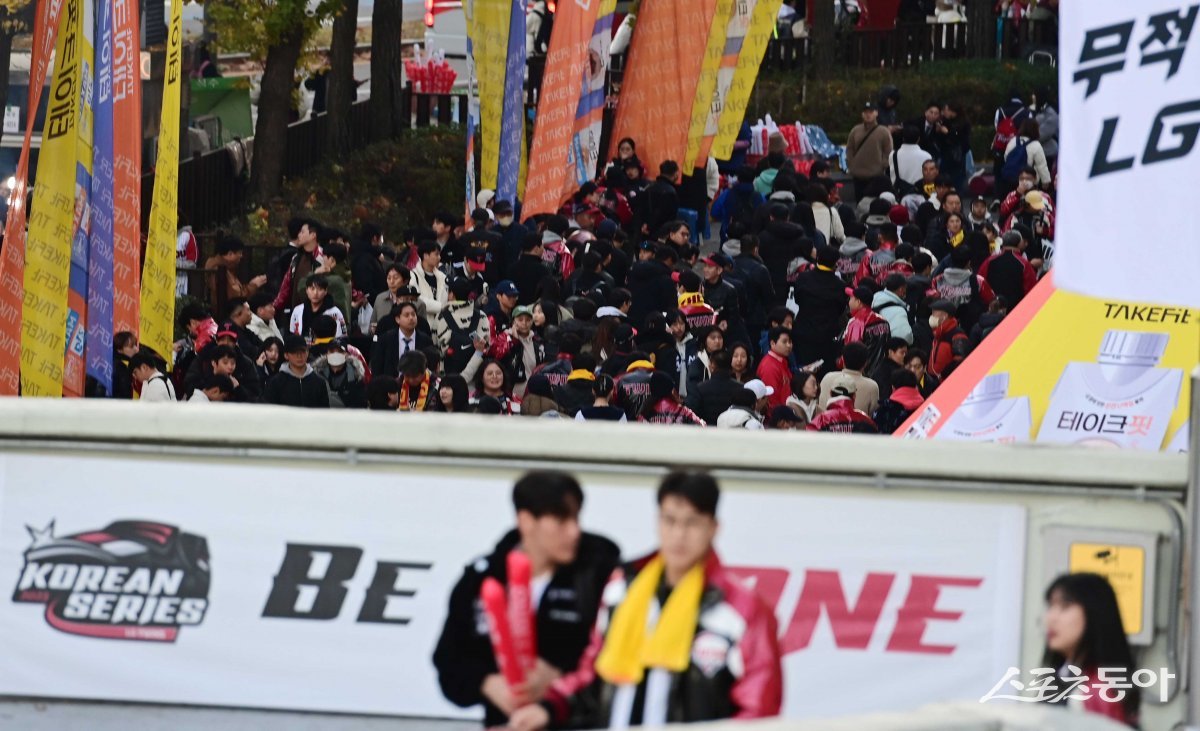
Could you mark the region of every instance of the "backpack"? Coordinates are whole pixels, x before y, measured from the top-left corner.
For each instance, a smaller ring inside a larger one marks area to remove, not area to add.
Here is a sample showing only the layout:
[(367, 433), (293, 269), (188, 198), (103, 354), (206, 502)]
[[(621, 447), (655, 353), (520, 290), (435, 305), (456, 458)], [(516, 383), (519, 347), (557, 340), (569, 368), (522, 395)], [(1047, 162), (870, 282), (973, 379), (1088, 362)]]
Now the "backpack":
[(471, 359), (475, 351), (474, 342), (472, 335), (476, 332), (482, 315), (480, 309), (475, 307), (468, 328), (463, 328), (458, 324), (451, 311), (443, 312), (440, 316), (446, 323), (450, 332), (450, 337), (445, 352), (443, 363), (445, 372), (449, 374), (460, 374)]
[(773, 191), (774, 182), (780, 171), (775, 168), (768, 168), (758, 175), (753, 182), (754, 189), (765, 197), (769, 197)]
[(1017, 134), (1017, 130), (1015, 116), (1024, 110), (1020, 110), (1011, 116), (1005, 115), (1001, 110), (1001, 118), (996, 127), (996, 133), (993, 140), (992, 147), (993, 153), (1003, 155), (1009, 143)]
[(894, 150), (892, 156), (892, 170), (895, 176), (893, 183), (897, 197), (901, 199), (906, 196), (917, 193), (917, 188), (912, 184), (900, 177), (898, 165), (898, 150)]
[(863, 371), (864, 375), (871, 373), (887, 358), (887, 344), (891, 336), (891, 327), (885, 318), (880, 322), (873, 323), (865, 329), (861, 342), (868, 350), (868, 359), (867, 364)]
[(1027, 138), (1020, 137), (1011, 151), (1005, 158), (1001, 171), (1001, 179), (1007, 182), (1017, 182), (1021, 171), (1028, 165), (1027, 148), (1031, 141)]

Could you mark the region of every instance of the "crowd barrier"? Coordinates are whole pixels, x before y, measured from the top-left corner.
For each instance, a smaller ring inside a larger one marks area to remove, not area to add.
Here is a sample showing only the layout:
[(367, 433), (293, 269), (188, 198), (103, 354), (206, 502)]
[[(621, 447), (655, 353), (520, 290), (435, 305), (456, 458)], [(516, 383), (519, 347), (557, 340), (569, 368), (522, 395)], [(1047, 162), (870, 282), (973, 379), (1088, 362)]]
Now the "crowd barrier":
[[(329, 412), (229, 404), (205, 406), (0, 399), (0, 586), (12, 590), (0, 606), (0, 694), (458, 718), (476, 715), (443, 702), (430, 661), (451, 588), (465, 566), (487, 552), (512, 523), (509, 491), (514, 478), (531, 467), (574, 471), (585, 487), (584, 528), (613, 537), (630, 558), (654, 547), (654, 487), (666, 469), (679, 465), (714, 469), (723, 487), (718, 548), (723, 559), (777, 610), (785, 672), (785, 716), (796, 720), (915, 709), (930, 703), (979, 700), (1012, 668), (1040, 667), (1042, 591), (1078, 545), (1150, 542), (1142, 564), (1144, 630), (1138, 664), (1179, 674), (1181, 502), (1186, 480), (1183, 457), (787, 433), (759, 433), (490, 417)], [(1183, 714), (1175, 683), (1145, 690), (1144, 727), (1167, 727)]]

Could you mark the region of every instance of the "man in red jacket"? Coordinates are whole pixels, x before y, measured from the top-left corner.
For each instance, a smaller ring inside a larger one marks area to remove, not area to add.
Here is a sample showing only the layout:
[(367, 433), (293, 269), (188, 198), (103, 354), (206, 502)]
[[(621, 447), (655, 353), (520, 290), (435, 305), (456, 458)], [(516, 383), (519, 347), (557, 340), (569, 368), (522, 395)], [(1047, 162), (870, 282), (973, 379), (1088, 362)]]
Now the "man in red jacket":
[(933, 341), (929, 365), (930, 372), (941, 380), (949, 367), (964, 360), (971, 350), (969, 338), (960, 326), (954, 315), (957, 308), (949, 300), (936, 300), (930, 306), (931, 312), (929, 324), (933, 332)]
[(832, 396), (828, 402), (825, 411), (810, 422), (807, 427), (809, 431), (876, 434), (878, 429), (874, 421), (866, 413), (855, 408), (855, 390), (852, 384), (844, 384), (833, 389)]
[(508, 726), (513, 731), (537, 731), (544, 728), (622, 728), (720, 720), (761, 718), (778, 715), (782, 705), (782, 670), (775, 615), (755, 592), (727, 573), (712, 548), (718, 524), (716, 517), (719, 489), (711, 475), (697, 472), (674, 472), (665, 477), (658, 491), (660, 549), (615, 571), (605, 591), (593, 638), (576, 671), (553, 683), (541, 703), (520, 708), (511, 715)]
[(773, 393), (768, 397), (768, 403), (771, 408), (786, 405), (787, 398), (791, 393), (791, 385), (792, 373), (789, 365), (792, 348), (792, 341), (790, 332), (786, 327), (778, 326), (771, 329), (768, 336), (769, 349), (757, 368), (757, 376), (765, 384), (773, 389)]

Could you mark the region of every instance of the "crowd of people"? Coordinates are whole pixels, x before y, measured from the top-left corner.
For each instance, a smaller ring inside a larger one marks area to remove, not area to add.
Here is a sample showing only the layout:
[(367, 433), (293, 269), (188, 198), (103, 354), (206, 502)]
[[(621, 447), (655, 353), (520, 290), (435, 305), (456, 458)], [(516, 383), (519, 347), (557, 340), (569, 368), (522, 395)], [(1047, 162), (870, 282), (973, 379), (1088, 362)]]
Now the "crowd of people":
[(1058, 122), (1043, 90), (1026, 105), (1017, 93), (996, 112), (994, 195), (966, 195), (978, 182), (963, 165), (971, 133), (953, 103), (930, 102), (918, 120), (897, 120), (898, 91), (890, 87), (865, 105), (846, 147), (854, 197), (825, 160), (789, 158), (783, 135), (771, 134), (761, 160), (740, 154), (734, 174), (722, 177), (711, 164), (684, 175), (675, 161), (664, 161), (651, 179), (631, 138), (619, 141), (617, 156), (556, 213), (521, 219), (514, 204), (483, 190), (466, 226), (460, 215), (444, 213), (394, 239), (368, 222), (352, 235), (308, 218), (288, 222), (285, 245), (264, 271), (245, 276), (242, 241), (223, 236), (207, 263), (210, 293), (222, 290), (228, 303), (219, 313), (193, 303), (177, 313), (186, 336), (176, 344), (172, 371), (128, 333), (117, 334), (113, 396), (146, 400), (239, 401), (299, 406), (514, 415), (744, 428), (889, 433), (897, 428), (1034, 287), (1051, 262), (1054, 216), (1051, 138), (1040, 131)]

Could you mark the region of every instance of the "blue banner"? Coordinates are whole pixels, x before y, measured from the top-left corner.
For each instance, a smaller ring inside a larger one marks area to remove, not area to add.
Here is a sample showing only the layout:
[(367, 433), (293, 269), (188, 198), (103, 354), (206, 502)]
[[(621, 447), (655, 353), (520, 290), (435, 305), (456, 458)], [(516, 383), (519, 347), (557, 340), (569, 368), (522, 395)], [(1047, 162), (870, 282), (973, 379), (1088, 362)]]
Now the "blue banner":
[(112, 75), (112, 2), (97, 3), (96, 60), (94, 77), (93, 166), (91, 189), (90, 229), (88, 237), (87, 326), (86, 352), (87, 374), (100, 383), (110, 394), (112, 389), (113, 349), (113, 239), (114, 141)]
[(513, 0), (508, 41), (507, 63), (504, 93), (496, 199), (509, 201), (515, 205), (517, 201), (521, 161), (523, 156), (524, 130), (524, 85), (526, 61), (526, 25), (525, 4), (523, 0)]

